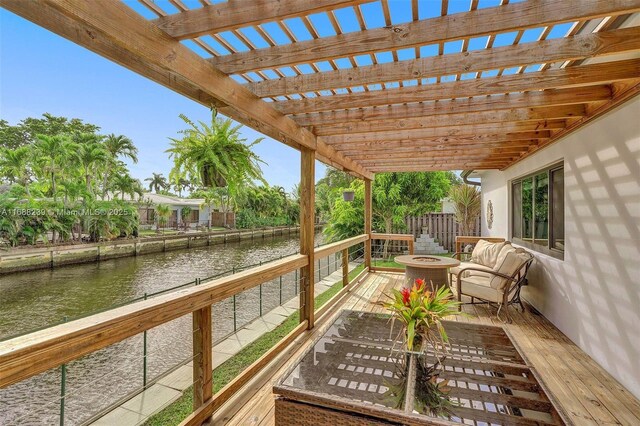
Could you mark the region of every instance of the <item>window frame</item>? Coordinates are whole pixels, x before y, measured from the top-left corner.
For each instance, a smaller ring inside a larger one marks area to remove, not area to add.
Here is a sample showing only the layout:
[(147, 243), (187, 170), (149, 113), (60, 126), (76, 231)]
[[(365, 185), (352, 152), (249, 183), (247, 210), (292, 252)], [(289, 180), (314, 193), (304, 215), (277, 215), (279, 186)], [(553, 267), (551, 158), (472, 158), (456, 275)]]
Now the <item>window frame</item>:
[[(549, 166), (538, 169), (530, 173), (509, 181), (509, 209), (510, 213), (509, 234), (513, 242), (534, 251), (562, 260), (564, 260), (564, 250), (553, 247), (552, 245), (555, 240), (553, 225), (554, 221), (553, 188), (552, 173), (562, 169), (564, 179), (564, 161), (559, 161)], [(524, 192), (522, 183), (530, 177), (532, 181), (532, 196), (531, 241), (527, 241), (522, 238), (524, 232), (522, 228), (524, 224), (523, 212), (524, 213), (522, 199), (520, 202), (520, 237), (515, 237), (513, 227), (515, 226), (513, 214), (514, 214), (514, 185), (520, 184), (520, 191), (521, 197)], [(536, 229), (535, 210), (536, 206), (535, 201), (536, 175), (546, 174), (548, 183), (547, 196), (547, 209), (548, 213), (547, 222), (548, 232), (545, 246), (535, 242)]]

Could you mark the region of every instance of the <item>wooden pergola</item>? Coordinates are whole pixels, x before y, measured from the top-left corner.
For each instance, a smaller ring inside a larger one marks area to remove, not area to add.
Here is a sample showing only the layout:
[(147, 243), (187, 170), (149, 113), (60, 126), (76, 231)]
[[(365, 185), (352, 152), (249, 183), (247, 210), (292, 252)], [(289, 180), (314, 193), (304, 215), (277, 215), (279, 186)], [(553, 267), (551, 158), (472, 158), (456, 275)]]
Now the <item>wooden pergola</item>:
[[(479, 9), (479, 0), (470, 0), (469, 12), (447, 15), (448, 1), (421, 3), (407, 0), (403, 6), (411, 9), (412, 21), (394, 25), (388, 1), (352, 0), (235, 0), (215, 4), (202, 0), (193, 10), (180, 0), (162, 3), (151, 0), (112, 1), (54, 0), (1, 0), (2, 6), (48, 29), (207, 106), (215, 106), (221, 113), (295, 148), (314, 150), (316, 159), (369, 180), (374, 172), (421, 170), (506, 168), (639, 92), (640, 60), (633, 55), (640, 49), (640, 27), (621, 28), (632, 13), (640, 10), (639, 0), (531, 0), (512, 4), (503, 0), (499, 6)], [(369, 28), (361, 8), (368, 7), (367, 18), (378, 12), (385, 27)], [(526, 30), (540, 33), (535, 42), (520, 42)], [(570, 28), (562, 37), (552, 32), (555, 26), (570, 23)], [(359, 31), (342, 32), (349, 19), (356, 19)], [(320, 31), (312, 23), (322, 18), (333, 28)], [(305, 34), (291, 29), (292, 18), (305, 25)], [(497, 37), (511, 37), (511, 44), (493, 47)], [(482, 39), (485, 48), (468, 50), (473, 39)], [(447, 43), (457, 44), (456, 52), (444, 48)], [(420, 15), (443, 15), (424, 20)]]
[[(640, 92), (640, 27), (627, 24), (640, 10), (640, 0), (531, 0), (482, 8), (480, 0), (469, 0), (469, 11), (448, 15), (448, 1), (434, 2), (402, 1), (403, 7), (410, 7), (411, 21), (395, 25), (388, 0), (235, 0), (214, 4), (203, 0), (193, 9), (194, 2), (139, 0), (0, 0), (0, 6), (208, 107), (215, 107), (218, 111), (301, 152), (300, 254), (181, 292), (137, 303), (10, 341), (0, 352), (0, 387), (15, 383), (178, 317), (192, 313), (194, 326), (194, 412), (183, 424), (200, 424), (299, 336), (314, 327), (314, 297), (314, 259), (365, 243), (365, 266), (371, 267), (371, 181), (377, 172), (404, 171), (504, 169), (571, 132)], [(301, 272), (300, 326), (216, 395), (212, 397), (211, 304), (298, 268)], [(365, 180), (365, 234), (313, 250), (315, 159)], [(538, 33), (536, 41), (521, 42), (527, 30)], [(342, 31), (348, 20), (358, 23), (356, 31)], [(570, 28), (559, 37), (553, 29), (562, 23)], [(316, 18), (330, 23), (329, 28), (316, 28)], [(511, 42), (493, 47), (499, 37), (507, 37)], [(378, 12), (379, 27), (366, 21)], [(485, 48), (475, 48), (480, 38)]]

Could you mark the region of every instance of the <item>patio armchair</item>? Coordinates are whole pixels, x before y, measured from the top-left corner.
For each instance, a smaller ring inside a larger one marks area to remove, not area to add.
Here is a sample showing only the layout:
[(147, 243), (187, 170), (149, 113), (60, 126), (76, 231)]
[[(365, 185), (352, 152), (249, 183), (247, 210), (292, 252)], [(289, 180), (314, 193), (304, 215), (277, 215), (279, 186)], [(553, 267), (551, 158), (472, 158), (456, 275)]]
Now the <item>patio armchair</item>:
[[(508, 308), (512, 304), (518, 303), (524, 313), (525, 308), (520, 298), (521, 287), (526, 284), (526, 276), (534, 258), (532, 254), (518, 247), (507, 253), (502, 263), (496, 266), (495, 270), (488, 271), (481, 268), (469, 267), (459, 270), (456, 279), (457, 298), (460, 303), (463, 294), (471, 297), (471, 304), (476, 303), (475, 298), (480, 299), (484, 303), (494, 303), (498, 305), (497, 318), (504, 322), (511, 323), (512, 321)], [(501, 312), (504, 308), (506, 321), (501, 318)], [(479, 272), (483, 275), (472, 275)]]

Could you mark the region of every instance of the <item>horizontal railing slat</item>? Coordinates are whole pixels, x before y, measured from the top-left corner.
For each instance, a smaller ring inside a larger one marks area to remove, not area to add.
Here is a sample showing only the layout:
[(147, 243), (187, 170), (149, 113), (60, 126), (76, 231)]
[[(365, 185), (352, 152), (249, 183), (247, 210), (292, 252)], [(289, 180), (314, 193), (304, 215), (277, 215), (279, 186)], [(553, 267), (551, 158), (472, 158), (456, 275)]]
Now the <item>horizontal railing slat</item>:
[(307, 265), (309, 257), (302, 255), (294, 255), (229, 276), (216, 279), (198, 286), (181, 290), (107, 311), (8, 340), (0, 343), (0, 389), (108, 346), (222, 300)]
[(385, 240), (408, 241), (413, 241), (414, 237), (410, 234), (392, 234), (376, 233), (372, 233), (371, 235), (371, 239)]
[(315, 260), (316, 259), (322, 258), (365, 241), (369, 238), (367, 234), (363, 234), (344, 240), (329, 244), (325, 245), (315, 248), (314, 253)]

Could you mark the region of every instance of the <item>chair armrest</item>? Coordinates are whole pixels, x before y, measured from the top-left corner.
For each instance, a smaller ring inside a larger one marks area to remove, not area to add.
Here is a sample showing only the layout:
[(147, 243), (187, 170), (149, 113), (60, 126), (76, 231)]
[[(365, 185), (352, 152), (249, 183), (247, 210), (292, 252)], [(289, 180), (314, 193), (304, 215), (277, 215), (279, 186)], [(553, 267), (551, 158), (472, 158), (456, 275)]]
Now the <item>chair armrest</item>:
[(460, 282), (461, 276), (464, 272), (469, 271), (477, 271), (485, 273), (488, 273), (499, 277), (507, 279), (511, 281), (517, 282), (516, 278), (511, 276), (491, 270), (481, 269), (482, 268), (466, 267), (468, 268), (461, 269), (458, 273), (456, 278), (458, 282)]
[(461, 260), (461, 257), (464, 256), (471, 256), (472, 253), (470, 252), (455, 252), (452, 257), (458, 260)]

